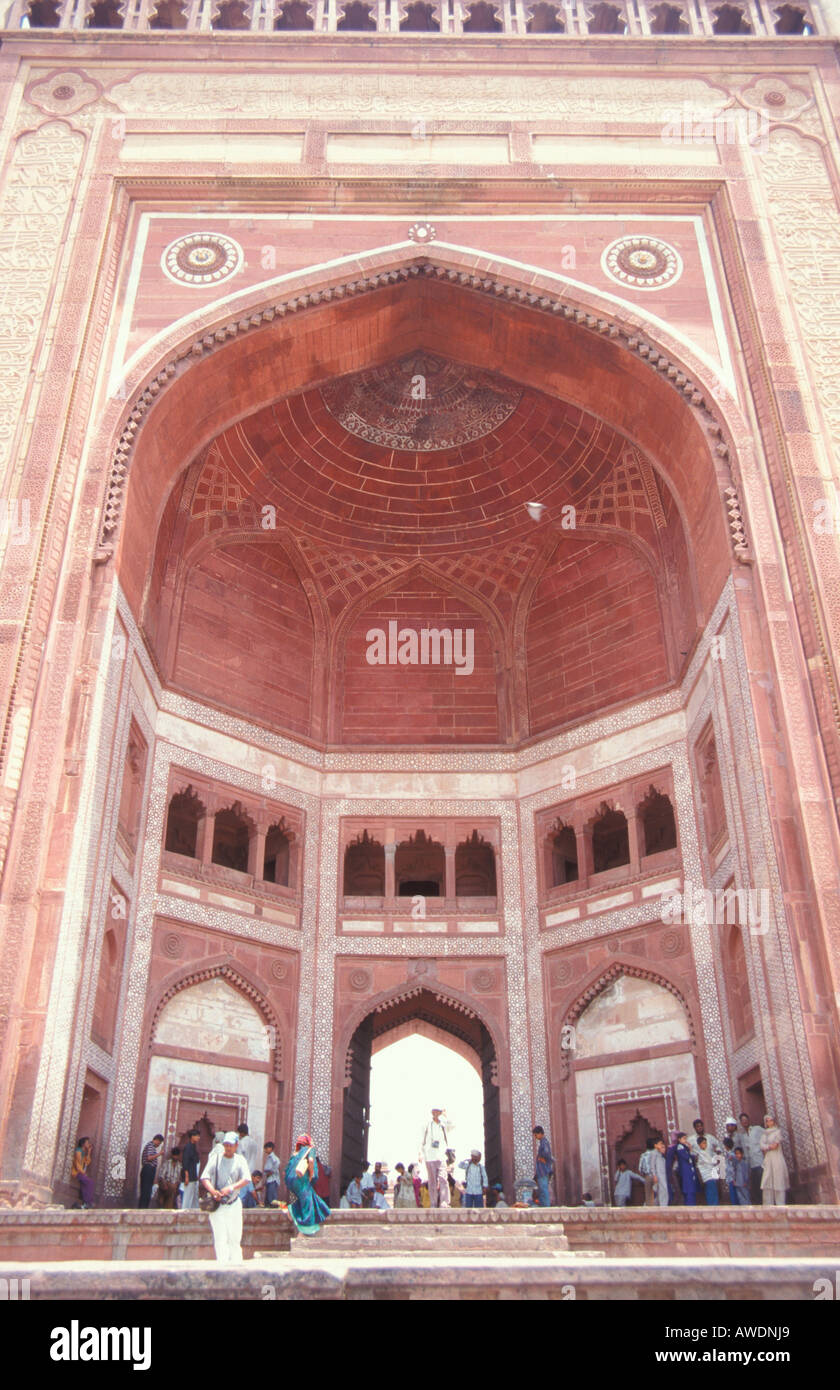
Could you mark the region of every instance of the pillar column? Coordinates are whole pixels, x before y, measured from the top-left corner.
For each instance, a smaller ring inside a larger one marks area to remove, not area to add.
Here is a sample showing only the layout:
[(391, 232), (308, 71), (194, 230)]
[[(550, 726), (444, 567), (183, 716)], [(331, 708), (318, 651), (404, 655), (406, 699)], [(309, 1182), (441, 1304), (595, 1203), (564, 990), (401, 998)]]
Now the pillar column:
[(594, 864), (592, 842), (592, 838), (584, 821), (575, 817), (574, 826), (578, 857), (578, 874), (581, 885), (587, 882), (593, 873)]
[(268, 826), (268, 821), (258, 821), (249, 838), (248, 857), (248, 872), (256, 881), (261, 881), (264, 875), (265, 843)]
[(396, 893), (395, 876), (395, 862), (396, 844), (392, 842), (385, 845), (385, 905), (393, 910), (395, 906)]
[(637, 875), (640, 870), (640, 828), (635, 805), (632, 805), (625, 813), (627, 817), (630, 866), (632, 874)]
[(455, 911), (456, 904), (455, 845), (447, 843), (444, 847), (445, 851), (445, 889), (444, 894), (445, 900), (444, 911)]
[(209, 865), (212, 861), (212, 855), (215, 820), (217, 805), (213, 804), (206, 807), (204, 816), (199, 820), (196, 849), (196, 857), (201, 864)]

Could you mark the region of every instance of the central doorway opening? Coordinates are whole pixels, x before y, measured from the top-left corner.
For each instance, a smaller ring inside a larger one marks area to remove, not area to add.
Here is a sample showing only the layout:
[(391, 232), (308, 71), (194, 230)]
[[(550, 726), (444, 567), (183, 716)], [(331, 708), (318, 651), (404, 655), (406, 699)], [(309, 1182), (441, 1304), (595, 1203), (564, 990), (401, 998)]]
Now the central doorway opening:
[(424, 1029), (420, 1026), (408, 1034), (398, 1028), (382, 1038), (382, 1046), (374, 1050), (371, 1069), (369, 1148), (371, 1161), (381, 1160), (388, 1165), (390, 1183), (394, 1181), (395, 1162), (416, 1163), (422, 1134), (433, 1106), (445, 1108), (448, 1117), (454, 1124), (449, 1138), (458, 1160), (468, 1158), (471, 1147), (478, 1147), (484, 1155), (484, 1102), (482, 1080), (477, 1057), (467, 1048), (454, 1050), (450, 1044), (451, 1035)]
[(368, 1013), (355, 1030), (346, 1056), (340, 1192), (367, 1162), (387, 1161), (392, 1182), (394, 1162), (415, 1163), (422, 1132), (433, 1105), (445, 1107), (455, 1122), (451, 1143), (460, 1162), (474, 1145), (481, 1148), (490, 1181), (502, 1180), (502, 1151), (496, 1050), (490, 1033), (474, 1012), (455, 1000), (450, 1001), (424, 988)]

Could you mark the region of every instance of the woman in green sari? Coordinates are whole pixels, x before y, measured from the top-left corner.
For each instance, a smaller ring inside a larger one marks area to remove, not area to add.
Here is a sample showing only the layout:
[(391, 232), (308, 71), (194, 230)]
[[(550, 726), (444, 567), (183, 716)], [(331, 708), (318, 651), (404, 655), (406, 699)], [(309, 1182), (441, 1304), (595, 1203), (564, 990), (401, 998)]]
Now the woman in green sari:
[(295, 1149), (286, 1167), (285, 1180), (290, 1196), (288, 1212), (299, 1233), (308, 1236), (316, 1235), (330, 1214), (330, 1209), (314, 1190), (313, 1184), (318, 1174), (316, 1152), (311, 1137), (304, 1133), (295, 1140)]

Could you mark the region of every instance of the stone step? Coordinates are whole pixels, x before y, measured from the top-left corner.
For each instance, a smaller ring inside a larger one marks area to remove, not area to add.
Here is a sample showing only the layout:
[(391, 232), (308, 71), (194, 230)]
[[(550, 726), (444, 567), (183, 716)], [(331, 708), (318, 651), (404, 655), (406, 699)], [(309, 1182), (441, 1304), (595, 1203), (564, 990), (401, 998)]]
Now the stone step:
[[(827, 1260), (794, 1258), (739, 1260), (657, 1258), (649, 1261), (557, 1256), (516, 1260), (494, 1257), (395, 1257), (389, 1260), (301, 1260), (287, 1256), (249, 1260), (239, 1265), (219, 1265), (212, 1261), (82, 1261), (58, 1263), (0, 1262), (0, 1276), (10, 1280), (27, 1281), (27, 1296), (33, 1300), (67, 1300), (77, 1306), (79, 1300), (266, 1300), (267, 1293), (279, 1300), (421, 1300), (437, 1302), (459, 1300), (667, 1300), (676, 1318), (680, 1300), (774, 1300), (813, 1302), (819, 1282), (834, 1286), (834, 1264)], [(768, 1313), (762, 1321), (781, 1321), (780, 1315)]]
[(331, 1239), (323, 1233), (316, 1237), (300, 1237), (293, 1240), (291, 1254), (296, 1258), (319, 1258), (388, 1257), (394, 1255), (424, 1255), (443, 1256), (483, 1255), (515, 1258), (569, 1253), (565, 1240), (529, 1240), (512, 1237), (491, 1242), (468, 1239), (455, 1241), (417, 1236), (414, 1240), (382, 1241), (367, 1240), (355, 1242)]

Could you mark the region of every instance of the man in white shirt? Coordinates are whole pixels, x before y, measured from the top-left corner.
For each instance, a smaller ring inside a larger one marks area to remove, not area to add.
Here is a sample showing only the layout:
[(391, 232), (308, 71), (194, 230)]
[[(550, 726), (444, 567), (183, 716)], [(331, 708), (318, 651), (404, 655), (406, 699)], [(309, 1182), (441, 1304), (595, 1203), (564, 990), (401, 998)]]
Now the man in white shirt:
[(450, 1203), (445, 1154), (449, 1146), (448, 1133), (454, 1129), (454, 1124), (445, 1120), (446, 1111), (439, 1108), (432, 1108), (431, 1119), (427, 1124), (420, 1143), (420, 1158), (425, 1162), (428, 1175), (428, 1187), (431, 1207), (449, 1207)]
[(221, 1204), (209, 1215), (217, 1261), (240, 1263), (243, 1259), (241, 1247), (243, 1219), (240, 1191), (251, 1182), (250, 1170), (241, 1155), (236, 1152), (239, 1136), (235, 1131), (224, 1134), (221, 1152), (212, 1151), (201, 1177), (202, 1186)]
[(654, 1206), (654, 1186), (653, 1161), (656, 1150), (654, 1146), (655, 1142), (652, 1137), (647, 1139), (645, 1149), (640, 1156), (638, 1166), (638, 1171), (645, 1183), (645, 1206)]
[(373, 1204), (373, 1197), (375, 1189), (373, 1178), (369, 1163), (365, 1163), (363, 1167), (360, 1182), (362, 1197), (362, 1205), (370, 1208)]

